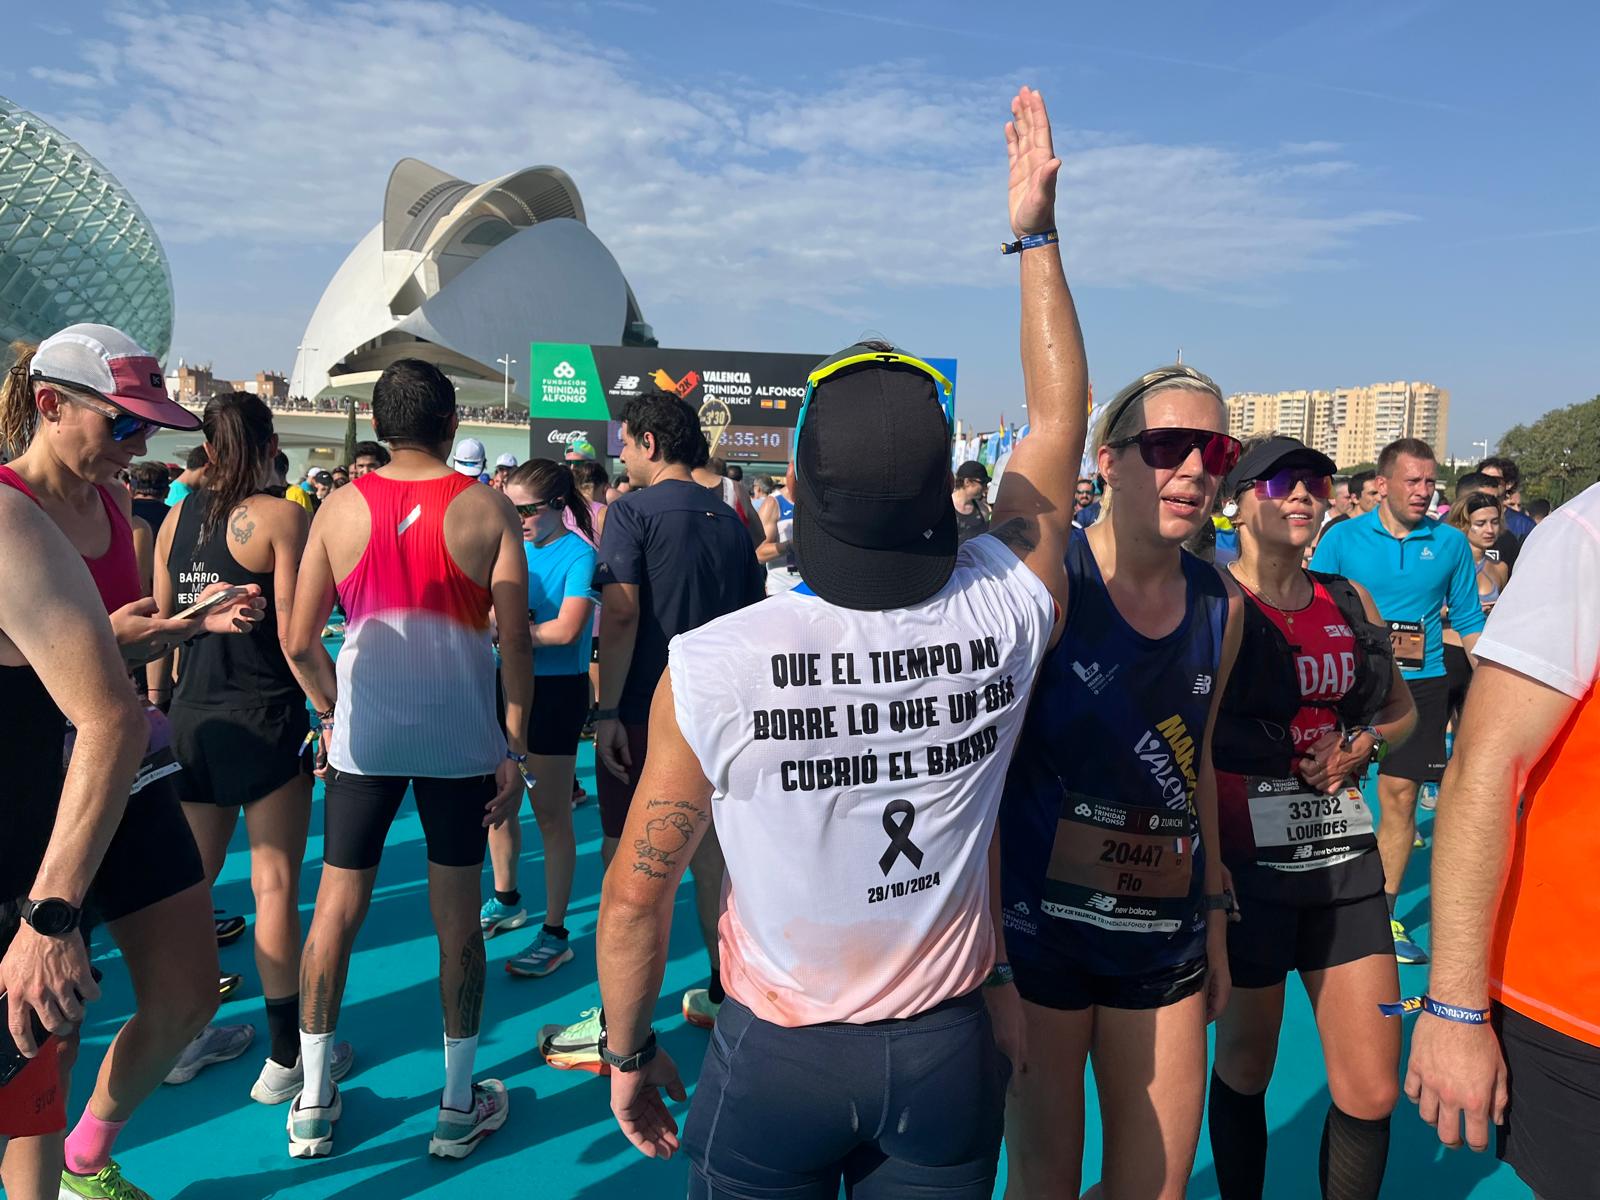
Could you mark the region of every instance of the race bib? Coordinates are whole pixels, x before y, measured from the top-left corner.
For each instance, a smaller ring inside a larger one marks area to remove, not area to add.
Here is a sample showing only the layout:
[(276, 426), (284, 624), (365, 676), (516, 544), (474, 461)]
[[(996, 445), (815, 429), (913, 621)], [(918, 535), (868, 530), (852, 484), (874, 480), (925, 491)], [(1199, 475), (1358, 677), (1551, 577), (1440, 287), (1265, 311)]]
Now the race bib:
[(1187, 812), (1136, 808), (1067, 792), (1058, 824), (1040, 908), (1050, 916), (1123, 932), (1176, 933), (1191, 917), (1194, 842)]
[(1390, 637), (1396, 663), (1400, 668), (1414, 670), (1423, 668), (1425, 660), (1425, 645), (1423, 625), (1420, 621), (1406, 621), (1392, 620), (1387, 622), (1390, 630)]
[(1359, 788), (1347, 787), (1327, 796), (1310, 792), (1299, 778), (1245, 777), (1246, 793), (1256, 849), (1256, 862), (1263, 867), (1290, 873), (1325, 869), (1357, 858), (1377, 845), (1370, 810)]

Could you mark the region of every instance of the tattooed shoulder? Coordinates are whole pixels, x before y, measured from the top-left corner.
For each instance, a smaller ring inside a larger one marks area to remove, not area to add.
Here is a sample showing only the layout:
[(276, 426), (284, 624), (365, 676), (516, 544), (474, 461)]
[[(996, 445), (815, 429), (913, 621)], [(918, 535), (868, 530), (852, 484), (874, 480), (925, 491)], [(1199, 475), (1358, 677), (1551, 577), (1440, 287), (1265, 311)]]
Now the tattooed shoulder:
[(1011, 519), (990, 531), (993, 536), (1012, 549), (1020, 554), (1030, 553), (1038, 546), (1038, 534), (1036, 522), (1020, 516)]
[(229, 530), (234, 541), (240, 545), (246, 544), (250, 539), (256, 527), (256, 523), (249, 519), (249, 510), (245, 504), (240, 504), (234, 508), (229, 518)]

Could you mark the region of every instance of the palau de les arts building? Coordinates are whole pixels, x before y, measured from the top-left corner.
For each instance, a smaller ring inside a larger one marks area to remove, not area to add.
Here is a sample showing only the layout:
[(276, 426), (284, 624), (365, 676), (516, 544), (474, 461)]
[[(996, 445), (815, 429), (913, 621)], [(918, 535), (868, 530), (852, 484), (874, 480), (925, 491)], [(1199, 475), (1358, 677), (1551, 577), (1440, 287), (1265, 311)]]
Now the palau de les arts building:
[(615, 258), (586, 224), (581, 196), (568, 174), (551, 166), (530, 167), (482, 184), (467, 183), (419, 160), (406, 158), (393, 167), (386, 190), (381, 221), (352, 250), (329, 283), (308, 324), (289, 384), (294, 395), (316, 398), (351, 397), (366, 401), (380, 373), (395, 360), (411, 357), (433, 362), (452, 378), (464, 404), (498, 406), (508, 374), (496, 360), (511, 357), (510, 392), (514, 406), (525, 407), (529, 342), (654, 345), (653, 335)]
[(8, 346), (14, 341), (38, 342), (74, 322), (96, 322), (120, 328), (159, 358), (165, 358), (173, 333), (173, 286), (167, 258), (148, 218), (118, 180), (84, 148), (35, 115), (0, 96), (0, 363), (9, 362)]

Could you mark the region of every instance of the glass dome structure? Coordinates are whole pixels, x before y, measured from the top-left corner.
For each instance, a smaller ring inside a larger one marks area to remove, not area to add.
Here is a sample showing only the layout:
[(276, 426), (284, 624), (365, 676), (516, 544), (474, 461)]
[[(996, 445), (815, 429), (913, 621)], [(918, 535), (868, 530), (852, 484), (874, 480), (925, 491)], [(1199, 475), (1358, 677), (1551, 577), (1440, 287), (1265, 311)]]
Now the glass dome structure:
[(164, 358), (172, 342), (173, 292), (169, 263), (148, 218), (118, 180), (86, 150), (35, 115), (0, 96), (0, 347), (18, 338), (35, 342), (72, 323), (90, 321), (112, 325), (127, 333), (158, 358)]

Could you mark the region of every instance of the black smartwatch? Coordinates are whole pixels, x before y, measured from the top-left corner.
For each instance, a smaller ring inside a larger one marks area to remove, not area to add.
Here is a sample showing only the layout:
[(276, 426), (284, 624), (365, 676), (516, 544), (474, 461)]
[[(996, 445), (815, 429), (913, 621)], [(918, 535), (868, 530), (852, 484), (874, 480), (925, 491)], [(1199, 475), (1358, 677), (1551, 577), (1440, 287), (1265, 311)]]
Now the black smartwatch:
[(78, 929), (82, 911), (61, 898), (47, 898), (40, 900), (24, 899), (19, 905), (19, 914), (36, 932), (44, 936), (59, 937)]
[(602, 1016), (601, 1030), (598, 1048), (601, 1061), (613, 1070), (623, 1073), (636, 1072), (653, 1060), (657, 1053), (657, 1039), (653, 1028), (649, 1033), (644, 1043), (638, 1051), (633, 1054), (625, 1056), (614, 1054), (607, 1045), (607, 1030)]

